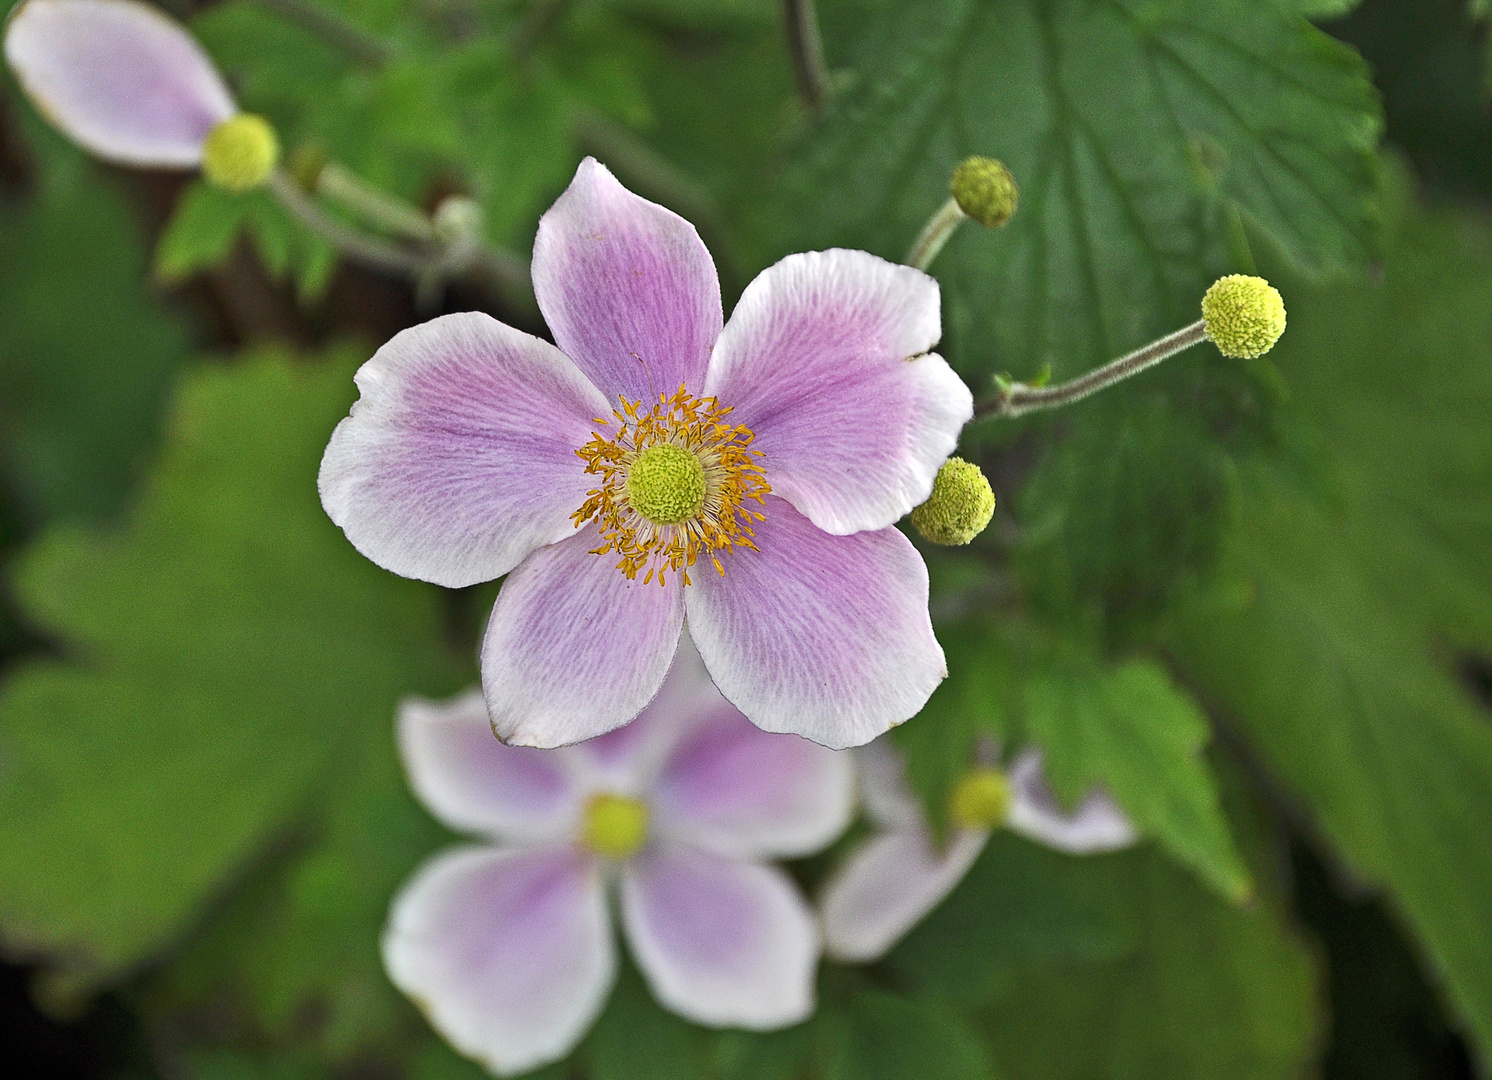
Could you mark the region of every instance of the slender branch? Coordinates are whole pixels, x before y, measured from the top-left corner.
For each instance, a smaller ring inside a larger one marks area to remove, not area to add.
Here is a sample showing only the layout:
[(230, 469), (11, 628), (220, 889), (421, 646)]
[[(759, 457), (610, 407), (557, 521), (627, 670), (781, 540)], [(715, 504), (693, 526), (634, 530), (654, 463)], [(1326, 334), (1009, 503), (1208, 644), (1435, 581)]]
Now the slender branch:
[(316, 191), (340, 202), (363, 215), (369, 222), (379, 225), (393, 233), (421, 243), (430, 244), (437, 242), (435, 231), (429, 216), (405, 202), (371, 187), (349, 170), (332, 161), (321, 168), (317, 176)]
[(1010, 384), (993, 397), (977, 404), (974, 411), (974, 420), (994, 416), (1012, 418), (1032, 411), (1070, 404), (1148, 368), (1171, 356), (1205, 340), (1207, 336), (1204, 323), (1199, 322), (1164, 337), (1071, 381), (1054, 386), (1034, 387), (1019, 383)]
[(810, 110), (818, 111), (829, 97), (829, 77), (814, 0), (783, 0), (783, 13), (788, 46), (795, 79), (802, 99)]
[(683, 216), (696, 222), (717, 217), (718, 207), (712, 195), (687, 174), (622, 125), (596, 110), (585, 108), (576, 112), (573, 122), (574, 135), (586, 150), (616, 169), (631, 186), (667, 205)]
[(337, 11), (322, 6), (311, 0), (256, 0), (260, 5), (297, 23), (316, 36), (344, 52), (361, 64), (372, 67), (380, 66), (390, 58), (392, 51), (388, 45)]
[(949, 198), (930, 218), (913, 244), (903, 262), (926, 272), (966, 216), (955, 199)]
[(306, 227), (319, 235), (344, 255), (371, 268), (408, 276), (417, 276), (428, 270), (431, 260), (428, 256), (402, 248), (386, 241), (363, 234), (328, 215), (284, 171), (276, 170), (267, 182), (270, 189), (291, 214)]

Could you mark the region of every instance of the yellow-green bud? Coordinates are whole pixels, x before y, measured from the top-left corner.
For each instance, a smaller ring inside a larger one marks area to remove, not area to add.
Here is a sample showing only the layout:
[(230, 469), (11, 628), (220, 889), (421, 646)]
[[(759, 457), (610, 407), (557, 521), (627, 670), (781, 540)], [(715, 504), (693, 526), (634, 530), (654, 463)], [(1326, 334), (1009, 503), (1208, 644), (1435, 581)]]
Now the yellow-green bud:
[(951, 823), (957, 827), (977, 829), (990, 829), (1002, 825), (1007, 819), (1012, 799), (1009, 782), (999, 770), (980, 766), (964, 775), (952, 790), (949, 803), (949, 816)]
[(1019, 193), (1014, 177), (1003, 163), (993, 158), (973, 156), (964, 160), (954, 171), (950, 184), (950, 192), (963, 213), (986, 226), (996, 228), (1006, 223), (1017, 209)]
[(253, 114), (241, 113), (214, 126), (205, 141), (202, 154), (202, 172), (208, 181), (231, 192), (245, 192), (262, 184), (273, 171), (279, 156), (279, 143), (273, 127), (263, 117)]
[(447, 245), (472, 240), (480, 236), (483, 228), (483, 213), (481, 205), (472, 198), (462, 195), (452, 195), (442, 199), (437, 206), (432, 217), (432, 224), (438, 239)]
[(330, 161), (328, 151), (322, 143), (313, 140), (298, 146), (291, 155), (287, 165), (288, 171), (298, 187), (308, 193), (314, 193), (317, 189), (322, 173)]
[(681, 446), (669, 443), (658, 443), (643, 450), (629, 468), (625, 484), (625, 490), (632, 508), (655, 525), (672, 525), (681, 523), (696, 515), (702, 508), (706, 497), (707, 486), (702, 464), (696, 455)]
[(626, 859), (637, 853), (646, 841), (649, 821), (649, 807), (638, 798), (609, 794), (599, 794), (592, 798), (586, 808), (583, 821), (583, 841), (591, 850), (605, 858), (616, 860)]
[(1236, 274), (1222, 277), (1210, 287), (1202, 300), (1202, 315), (1207, 335), (1224, 355), (1233, 358), (1253, 358), (1269, 352), (1286, 328), (1286, 313), (1281, 294), (1262, 278)]
[(995, 497), (988, 481), (977, 465), (957, 457), (950, 457), (938, 471), (930, 498), (911, 512), (911, 520), (921, 535), (933, 543), (948, 546), (966, 545), (987, 526), (992, 517), (995, 506)]

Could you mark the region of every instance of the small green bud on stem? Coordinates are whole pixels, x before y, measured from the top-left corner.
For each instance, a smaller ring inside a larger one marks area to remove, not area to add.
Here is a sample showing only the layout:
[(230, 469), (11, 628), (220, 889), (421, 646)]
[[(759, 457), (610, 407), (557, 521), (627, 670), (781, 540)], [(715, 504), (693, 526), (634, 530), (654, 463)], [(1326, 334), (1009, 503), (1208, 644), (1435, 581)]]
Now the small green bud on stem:
[(990, 228), (1002, 227), (1013, 215), (1018, 205), (1019, 191), (1014, 178), (1007, 167), (997, 159), (971, 155), (954, 170), (950, 184), (950, 191), (959, 208), (969, 217)]
[(1271, 349), (1286, 329), (1286, 314), (1281, 294), (1261, 278), (1236, 274), (1221, 278), (1210, 287), (1202, 300), (1202, 316), (1207, 335), (1226, 357), (1247, 359), (1261, 356)]
[(248, 191), (260, 186), (270, 177), (279, 159), (279, 142), (273, 127), (265, 118), (254, 114), (241, 113), (216, 125), (209, 133), (203, 145), (202, 158), (202, 173), (208, 181), (228, 191), (239, 193)]
[(995, 497), (988, 481), (977, 465), (957, 457), (950, 457), (938, 471), (930, 498), (911, 512), (911, 521), (920, 534), (932, 543), (947, 546), (966, 545), (987, 526), (992, 517), (995, 506)]

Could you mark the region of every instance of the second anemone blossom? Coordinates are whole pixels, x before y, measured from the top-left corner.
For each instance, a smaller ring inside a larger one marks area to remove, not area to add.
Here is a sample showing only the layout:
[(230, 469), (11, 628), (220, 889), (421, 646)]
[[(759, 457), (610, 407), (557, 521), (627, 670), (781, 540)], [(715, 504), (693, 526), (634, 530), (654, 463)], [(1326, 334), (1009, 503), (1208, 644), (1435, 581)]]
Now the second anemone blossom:
[(514, 744), (553, 748), (593, 737), (631, 721), (660, 688), (686, 623), (715, 685), (749, 719), (767, 731), (796, 733), (832, 747), (860, 745), (918, 712), (947, 670), (928, 615), (926, 566), (894, 523), (925, 499), (972, 411), (972, 395), (933, 347), (941, 336), (939, 286), (925, 273), (859, 251), (837, 250), (789, 255), (750, 283), (726, 324), (714, 262), (688, 221), (625, 190), (603, 166), (589, 158), (538, 227), (532, 268), (536, 297), (558, 347), (475, 312), (444, 316), (396, 335), (356, 375), (361, 397), (331, 438), (319, 475), (323, 505), (360, 552), (396, 573), (457, 588), (507, 575), (491, 617), (482, 653), (482, 688), (496, 734)]

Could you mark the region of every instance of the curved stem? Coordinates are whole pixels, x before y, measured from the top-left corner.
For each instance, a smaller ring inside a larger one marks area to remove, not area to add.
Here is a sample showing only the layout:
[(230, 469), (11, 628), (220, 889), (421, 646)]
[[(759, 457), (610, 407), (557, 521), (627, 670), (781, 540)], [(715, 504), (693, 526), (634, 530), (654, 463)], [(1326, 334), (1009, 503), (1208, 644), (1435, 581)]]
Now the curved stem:
[(1010, 384), (994, 397), (978, 403), (974, 411), (974, 420), (995, 416), (1011, 418), (1033, 411), (1070, 404), (1142, 371), (1206, 339), (1205, 323), (1199, 322), (1164, 337), (1073, 380), (1055, 386), (1035, 387), (1020, 383)]
[(322, 6), (310, 0), (258, 0), (259, 4), (300, 25), (311, 33), (344, 52), (361, 64), (376, 68), (390, 58), (391, 50), (388, 45), (362, 28), (339, 12)]
[(321, 169), (316, 179), (316, 191), (340, 202), (364, 216), (369, 222), (377, 224), (393, 233), (421, 243), (431, 244), (436, 242), (435, 230), (428, 216), (411, 205), (371, 187), (349, 170), (332, 161)]
[(913, 244), (903, 262), (926, 272), (966, 216), (955, 199), (949, 198), (930, 218)]
[(820, 109), (829, 96), (829, 78), (814, 0), (783, 0), (784, 19), (790, 56), (800, 95), (809, 109), (813, 111)]
[(432, 261), (426, 256), (380, 239), (363, 234), (328, 215), (284, 171), (276, 170), (267, 181), (267, 186), (291, 214), (305, 226), (319, 235), (344, 255), (371, 268), (406, 276), (417, 276), (428, 269)]

